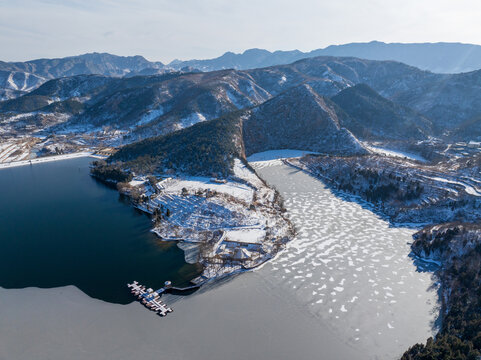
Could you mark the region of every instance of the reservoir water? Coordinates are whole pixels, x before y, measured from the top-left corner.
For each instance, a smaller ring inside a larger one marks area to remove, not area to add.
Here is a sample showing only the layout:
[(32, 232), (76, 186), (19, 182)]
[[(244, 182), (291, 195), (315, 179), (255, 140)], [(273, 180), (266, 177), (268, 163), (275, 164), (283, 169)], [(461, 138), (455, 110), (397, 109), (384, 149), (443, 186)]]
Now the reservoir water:
[(6, 288), (40, 287), (45, 288), (74, 285), (93, 298), (115, 303), (126, 304), (134, 300), (125, 284), (134, 280), (153, 286), (162, 286), (164, 280), (172, 280), (175, 284), (184, 285), (199, 273), (196, 266), (185, 263), (183, 253), (175, 244), (160, 243), (150, 231), (152, 225), (149, 218), (135, 209), (114, 190), (98, 182), (89, 175), (90, 158), (79, 158), (0, 170), (0, 286)]
[[(59, 359), (127, 359), (131, 358), (177, 360), (310, 359), (334, 360), (349, 359), (397, 359), (409, 347), (418, 342), (423, 342), (435, 332), (433, 328), (437, 315), (437, 295), (430, 272), (416, 266), (409, 257), (412, 229), (392, 227), (360, 204), (336, 196), (319, 181), (304, 173), (283, 165), (253, 164), (264, 179), (278, 189), (284, 198), (287, 212), (299, 232), (287, 249), (271, 262), (258, 269), (203, 288), (195, 294), (183, 297), (168, 295), (165, 300), (175, 311), (162, 319), (137, 303), (122, 305), (107, 303), (90, 298), (72, 286), (52, 289), (0, 289), (0, 358), (11, 359), (38, 358)], [(127, 211), (127, 215), (139, 220), (139, 227), (148, 235), (149, 220), (135, 213), (127, 205), (114, 203)], [(171, 263), (177, 275), (184, 266), (181, 254), (174, 247)], [(158, 272), (149, 281), (166, 278), (165, 271), (172, 271), (161, 263), (154, 267)], [(146, 241), (147, 248), (156, 244)], [(148, 274), (136, 273), (135, 278)]]

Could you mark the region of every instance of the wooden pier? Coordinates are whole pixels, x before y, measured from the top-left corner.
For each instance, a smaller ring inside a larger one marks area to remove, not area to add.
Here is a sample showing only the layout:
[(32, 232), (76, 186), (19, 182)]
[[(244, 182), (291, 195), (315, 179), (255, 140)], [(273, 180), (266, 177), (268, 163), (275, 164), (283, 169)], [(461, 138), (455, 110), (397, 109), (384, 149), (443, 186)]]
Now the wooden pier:
[(131, 293), (137, 297), (141, 303), (151, 310), (155, 312), (160, 316), (164, 316), (173, 311), (174, 310), (161, 301), (160, 297), (162, 293), (166, 291), (166, 287), (171, 286), (170, 285), (170, 282), (166, 282), (166, 286), (155, 291), (152, 289), (139, 284), (136, 280), (132, 283), (126, 285), (131, 289)]

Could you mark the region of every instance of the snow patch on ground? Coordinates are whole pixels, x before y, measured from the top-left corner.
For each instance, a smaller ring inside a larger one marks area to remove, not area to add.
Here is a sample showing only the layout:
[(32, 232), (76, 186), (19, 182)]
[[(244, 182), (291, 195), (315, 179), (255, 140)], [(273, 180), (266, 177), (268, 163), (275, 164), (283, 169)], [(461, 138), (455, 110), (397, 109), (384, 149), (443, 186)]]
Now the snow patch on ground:
[(139, 186), (145, 184), (147, 180), (145, 178), (141, 177), (134, 177), (129, 183), (130, 186)]
[(422, 162), (426, 162), (426, 160), (422, 157), (418, 155), (398, 150), (394, 150), (388, 149), (383, 148), (367, 144), (368, 143), (363, 143), (363, 146), (371, 152), (374, 153), (378, 154), (392, 157), (405, 158), (412, 160), (420, 161)]
[(163, 107), (160, 104), (157, 109), (155, 109), (151, 110), (144, 115), (142, 117), (137, 123), (136, 125), (139, 126), (144, 125), (163, 115), (164, 113)]
[(203, 114), (199, 113), (193, 113), (188, 116), (181, 119), (180, 122), (180, 128), (184, 128), (189, 127), (199, 122), (205, 121), (207, 120), (205, 116)]
[(462, 182), (454, 180), (442, 178), (440, 177), (428, 177), (431, 179), (435, 181), (443, 182), (449, 184), (459, 185), (463, 187), (464, 187), (465, 190), (467, 194), (475, 196), (481, 196), (481, 191), (478, 190), (472, 186)]
[(162, 186), (164, 194), (178, 194), (182, 193), (182, 189), (184, 188), (190, 192), (195, 192), (199, 190), (208, 190), (232, 196), (247, 202), (251, 202), (254, 192), (252, 188), (244, 184), (232, 181), (228, 181), (225, 183), (217, 183), (212, 179), (204, 177), (181, 177), (177, 178), (169, 178), (159, 183), (159, 187)]
[(233, 241), (237, 241), (243, 243), (261, 243), (264, 238), (266, 233), (265, 229), (257, 227), (250, 227), (242, 228), (241, 227), (226, 231), (226, 236), (229, 240)]

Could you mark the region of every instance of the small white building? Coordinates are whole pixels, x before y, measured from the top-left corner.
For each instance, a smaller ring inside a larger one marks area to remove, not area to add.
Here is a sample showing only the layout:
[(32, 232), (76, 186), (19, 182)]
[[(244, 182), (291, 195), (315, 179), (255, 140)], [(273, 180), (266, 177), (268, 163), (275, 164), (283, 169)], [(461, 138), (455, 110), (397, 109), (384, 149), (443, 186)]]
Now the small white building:
[(243, 261), (251, 259), (252, 255), (247, 249), (243, 248), (237, 248), (234, 252), (234, 254), (233, 259), (239, 261)]

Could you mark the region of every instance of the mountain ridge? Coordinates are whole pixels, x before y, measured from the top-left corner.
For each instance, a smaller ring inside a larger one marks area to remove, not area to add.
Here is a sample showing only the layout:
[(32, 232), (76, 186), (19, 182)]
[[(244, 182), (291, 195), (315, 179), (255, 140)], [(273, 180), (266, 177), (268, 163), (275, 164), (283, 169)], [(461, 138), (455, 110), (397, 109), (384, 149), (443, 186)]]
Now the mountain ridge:
[[(92, 130), (106, 126), (116, 129), (129, 131), (133, 137), (129, 142), (183, 128), (201, 121), (210, 120), (224, 115), (232, 111), (254, 107), (292, 88), (304, 83), (319, 95), (329, 98), (348, 88), (364, 83), (378, 93), (367, 102), (377, 102), (375, 109), (390, 108), (391, 114), (403, 112), (414, 119), (417, 112), (420, 125), (426, 122), (423, 117), (431, 121), (437, 135), (448, 135), (464, 122), (481, 114), (481, 104), (478, 90), (481, 85), (481, 71), (459, 74), (434, 74), (399, 62), (366, 60), (349, 57), (317, 57), (299, 60), (291, 64), (248, 70), (220, 70), (212, 72), (171, 72), (159, 75), (124, 77), (110, 77), (102, 75), (80, 75), (50, 80), (37, 89), (16, 99), (0, 102), (0, 112), (12, 112), (6, 116), (38, 111), (52, 103), (70, 99), (85, 104), (74, 108), (84, 110), (65, 122), (65, 126), (76, 125), (89, 126)], [(54, 106), (49, 109), (73, 108), (70, 106)]]
[(0, 61), (0, 101), (18, 97), (38, 87), (49, 79), (85, 74), (96, 74), (115, 77), (145, 75), (154, 75), (174, 71), (190, 72), (201, 71), (207, 72), (226, 69), (248, 70), (292, 63), (303, 59), (321, 56), (352, 57), (369, 60), (387, 60), (399, 62), (436, 73), (461, 73), (481, 69), (481, 45), (443, 42), (433, 43), (385, 43), (378, 41), (329, 45), (323, 48), (305, 52), (297, 50), (282, 50), (272, 51), (256, 48), (248, 49), (241, 53), (227, 52), (216, 58), (197, 60), (174, 60), (167, 64), (157, 61), (150, 61), (139, 55), (129, 56), (121, 56), (96, 52), (61, 58), (43, 58), (20, 62), (10, 62)]
[[(205, 71), (210, 71), (221, 68), (231, 68), (242, 70), (290, 63), (301, 59), (320, 56), (355, 57), (370, 60), (388, 60), (397, 61), (426, 70), (437, 73), (456, 73), (467, 72), (481, 69), (481, 45), (452, 42), (414, 43), (386, 43), (377, 41), (333, 45), (305, 52), (297, 50), (284, 50), (271, 51), (256, 48), (248, 49), (241, 53), (234, 53), (229, 51), (220, 56), (215, 58), (198, 60), (194, 59), (185, 61), (175, 60), (166, 65), (177, 70), (184, 66), (190, 66)], [(252, 58), (255, 53), (257, 57)]]

